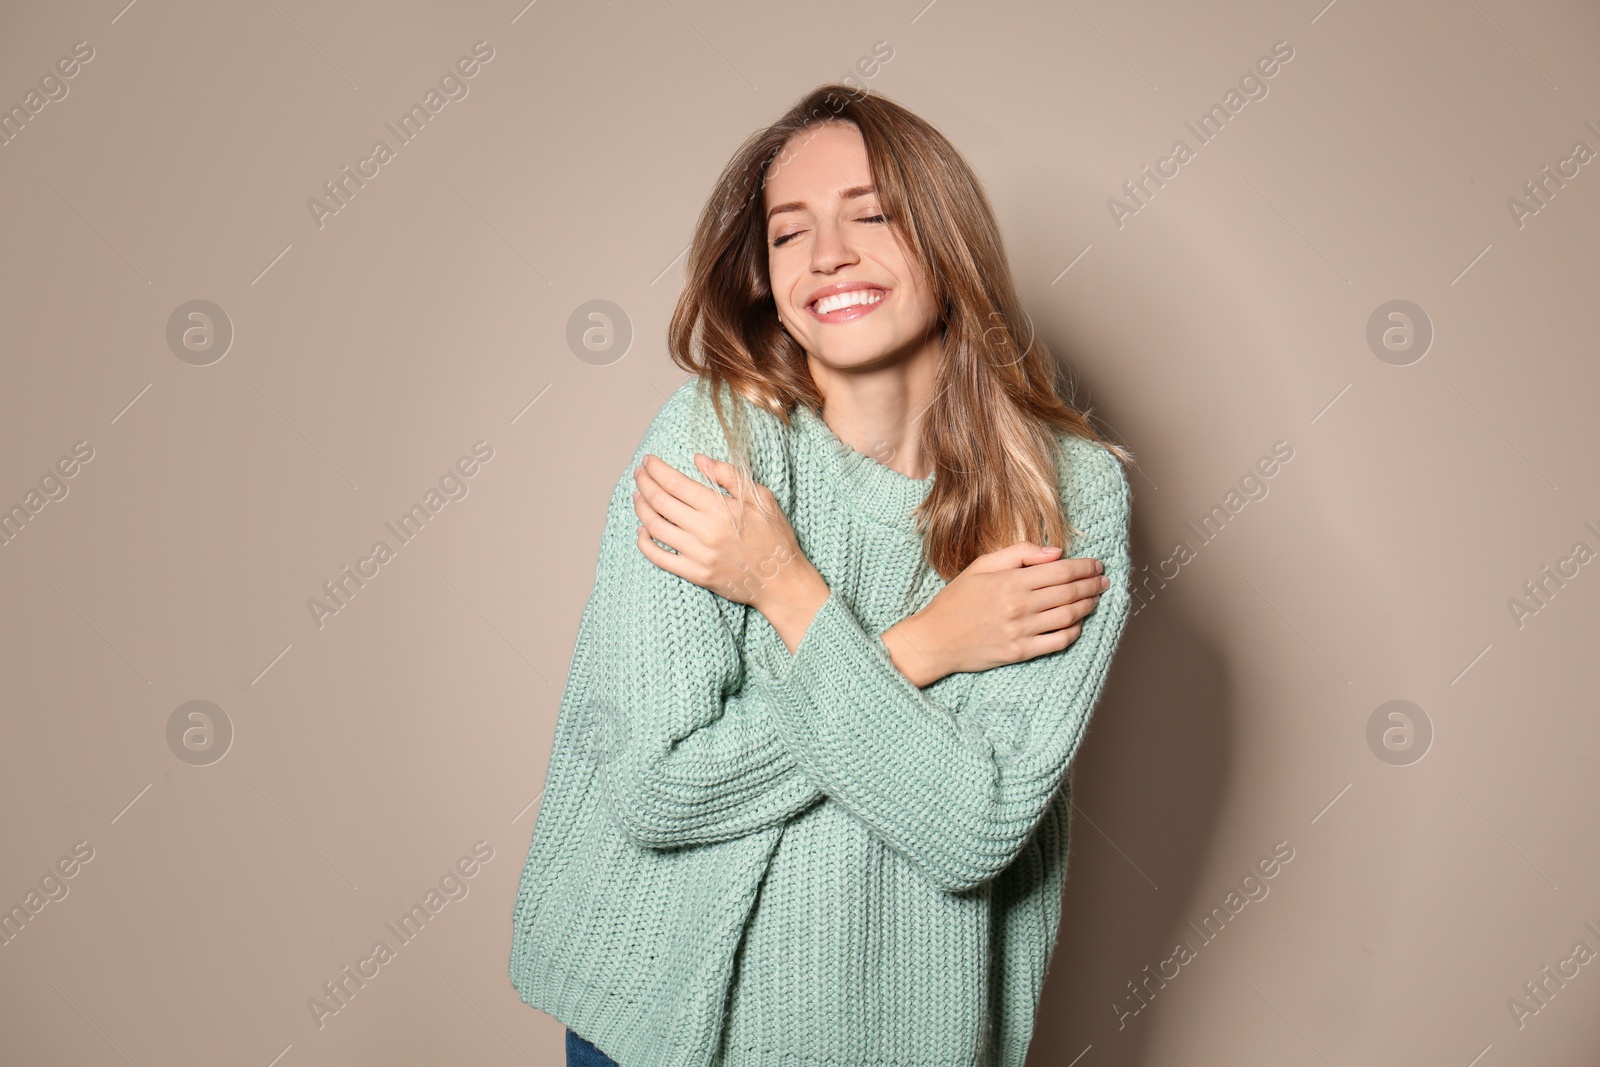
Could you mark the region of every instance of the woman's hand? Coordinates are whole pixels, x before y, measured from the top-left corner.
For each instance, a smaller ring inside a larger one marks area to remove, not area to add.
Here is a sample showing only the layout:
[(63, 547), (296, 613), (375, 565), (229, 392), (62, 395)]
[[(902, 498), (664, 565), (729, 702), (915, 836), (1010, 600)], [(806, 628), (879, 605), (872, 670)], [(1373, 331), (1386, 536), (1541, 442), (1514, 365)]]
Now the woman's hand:
[(1057, 559), (1062, 548), (1020, 543), (978, 557), (939, 592), (926, 607), (892, 627), (880, 636), (897, 667), (920, 688), (951, 673), (980, 671), (1004, 664), (1023, 661), (1068, 647), (1081, 634), (1081, 620), (1098, 605), (1099, 595), (1109, 584), (1098, 559)]
[[(635, 474), (634, 506), (643, 524), (638, 537), (639, 549), (657, 566), (730, 600), (754, 607), (771, 621), (792, 652), (830, 590), (800, 550), (793, 527), (767, 487), (740, 475), (733, 465), (695, 453), (695, 464), (710, 480), (730, 491), (726, 495), (687, 476), (656, 456), (647, 455)], [(676, 555), (656, 545), (656, 540), (676, 550)]]

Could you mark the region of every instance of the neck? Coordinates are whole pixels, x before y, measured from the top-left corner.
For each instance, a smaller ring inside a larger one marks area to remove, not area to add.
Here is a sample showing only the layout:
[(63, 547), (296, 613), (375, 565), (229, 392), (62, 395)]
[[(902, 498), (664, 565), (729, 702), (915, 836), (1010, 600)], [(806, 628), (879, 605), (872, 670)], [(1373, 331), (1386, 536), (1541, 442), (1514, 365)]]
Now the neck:
[(821, 418), (842, 442), (905, 476), (921, 480), (931, 472), (921, 447), (922, 422), (935, 399), (935, 371), (939, 345), (937, 338), (913, 357), (867, 371), (831, 368), (808, 356), (811, 375), (824, 400)]

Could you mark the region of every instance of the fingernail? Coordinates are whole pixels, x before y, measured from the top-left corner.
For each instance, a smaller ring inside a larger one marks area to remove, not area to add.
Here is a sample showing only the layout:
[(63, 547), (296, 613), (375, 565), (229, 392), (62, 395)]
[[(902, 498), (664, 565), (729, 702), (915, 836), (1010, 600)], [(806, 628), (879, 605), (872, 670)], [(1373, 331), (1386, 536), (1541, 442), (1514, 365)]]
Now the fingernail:
[(640, 494), (637, 490), (632, 493), (632, 498), (636, 501), (640, 498)]
[(1108, 577), (1102, 576), (1101, 581), (1101, 588), (1105, 589), (1109, 588), (1110, 582)]

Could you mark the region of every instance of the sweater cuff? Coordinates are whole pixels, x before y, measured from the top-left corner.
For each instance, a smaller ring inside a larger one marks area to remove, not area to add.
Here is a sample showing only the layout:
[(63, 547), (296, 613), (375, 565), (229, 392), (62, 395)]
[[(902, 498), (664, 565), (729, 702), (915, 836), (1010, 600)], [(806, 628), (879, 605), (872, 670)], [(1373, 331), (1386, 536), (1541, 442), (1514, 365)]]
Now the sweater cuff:
[(854, 685), (865, 686), (868, 690), (885, 685), (903, 689), (915, 698), (926, 695), (894, 665), (890, 651), (878, 635), (868, 632), (837, 593), (830, 589), (829, 595), (814, 615), (793, 654), (780, 657), (781, 662), (772, 672), (777, 684), (789, 692), (808, 687), (839, 688), (841, 697)]
[[(832, 591), (813, 618), (796, 649), (773, 673), (771, 710), (778, 733), (817, 786), (873, 825), (893, 827), (892, 839), (919, 852), (933, 852), (961, 817), (942, 809), (928, 776), (930, 762), (948, 779), (982, 778), (987, 761), (966, 742), (956, 716), (933, 700), (896, 668), (880, 638), (866, 630), (844, 600)], [(973, 781), (972, 792), (981, 796), (983, 784)]]

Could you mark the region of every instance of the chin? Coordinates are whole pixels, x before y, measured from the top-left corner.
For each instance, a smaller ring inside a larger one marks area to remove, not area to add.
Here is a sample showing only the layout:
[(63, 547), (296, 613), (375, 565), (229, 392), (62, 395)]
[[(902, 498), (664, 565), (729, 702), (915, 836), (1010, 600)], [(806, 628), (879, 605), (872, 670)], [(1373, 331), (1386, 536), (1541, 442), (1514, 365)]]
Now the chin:
[(901, 346), (853, 346), (847, 350), (832, 349), (823, 351), (817, 358), (826, 365), (837, 370), (854, 370), (865, 369), (892, 362), (898, 353), (905, 350)]

